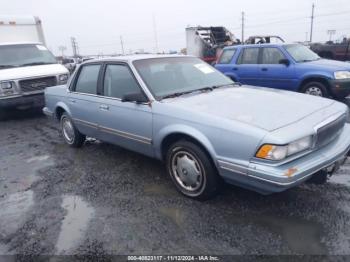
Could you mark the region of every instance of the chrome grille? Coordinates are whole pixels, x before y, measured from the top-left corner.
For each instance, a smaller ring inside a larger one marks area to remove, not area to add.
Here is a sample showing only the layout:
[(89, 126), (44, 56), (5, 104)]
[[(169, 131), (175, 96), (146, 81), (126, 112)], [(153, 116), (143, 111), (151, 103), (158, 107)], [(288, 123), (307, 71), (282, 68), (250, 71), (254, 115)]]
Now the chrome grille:
[(47, 77), (32, 79), (23, 80), (19, 81), (19, 83), (20, 87), (23, 92), (30, 92), (43, 90), (47, 87), (54, 86), (57, 84), (57, 81), (55, 76), (51, 77)]
[(342, 116), (335, 120), (321, 127), (317, 130), (317, 147), (321, 147), (324, 146), (332, 141), (340, 132), (344, 126), (346, 121), (346, 117), (347, 116), (343, 115)]

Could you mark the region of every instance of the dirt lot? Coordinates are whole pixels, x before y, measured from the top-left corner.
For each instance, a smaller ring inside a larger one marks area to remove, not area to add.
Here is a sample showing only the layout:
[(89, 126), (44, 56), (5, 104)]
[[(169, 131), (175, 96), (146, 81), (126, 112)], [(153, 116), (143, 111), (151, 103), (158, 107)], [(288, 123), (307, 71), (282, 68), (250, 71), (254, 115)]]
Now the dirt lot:
[(178, 254), (350, 254), (350, 161), (324, 186), (304, 185), (280, 194), (264, 196), (238, 188), (227, 186), (217, 198), (206, 202), (198, 202), (185, 198), (176, 192), (161, 163), (115, 146), (91, 140), (81, 149), (72, 149), (65, 145), (59, 135), (56, 123), (49, 120), (36, 111), (24, 114), (15, 114), (0, 124), (0, 254)]

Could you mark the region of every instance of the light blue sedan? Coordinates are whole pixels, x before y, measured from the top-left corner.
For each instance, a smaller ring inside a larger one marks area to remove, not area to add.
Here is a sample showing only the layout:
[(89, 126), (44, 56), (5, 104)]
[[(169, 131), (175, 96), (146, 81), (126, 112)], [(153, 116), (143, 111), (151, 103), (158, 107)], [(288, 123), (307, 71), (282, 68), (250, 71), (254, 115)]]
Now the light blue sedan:
[(164, 161), (168, 172), (177, 189), (186, 196), (197, 199), (208, 199), (218, 192), (223, 181), (266, 194), (283, 191), (307, 180), (323, 183), (345, 159), (350, 147), (350, 126), (346, 122), (348, 110), (344, 104), (328, 99), (291, 92), (245, 86), (235, 83), (212, 67), (196, 58), (187, 56), (127, 56), (86, 62), (77, 69), (67, 86), (50, 87), (45, 91), (46, 105), (43, 112), (59, 120), (63, 138), (66, 143), (74, 147), (82, 146), (87, 135)]

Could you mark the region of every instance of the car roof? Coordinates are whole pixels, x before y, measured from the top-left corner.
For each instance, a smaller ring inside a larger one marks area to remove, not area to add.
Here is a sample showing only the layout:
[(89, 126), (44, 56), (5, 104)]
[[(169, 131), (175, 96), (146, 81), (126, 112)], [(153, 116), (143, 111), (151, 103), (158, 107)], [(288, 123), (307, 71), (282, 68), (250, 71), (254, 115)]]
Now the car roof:
[(33, 45), (43, 45), (43, 43), (37, 42), (2, 42), (1, 44), (0, 42), (0, 46), (7, 45), (30, 45), (28, 44)]
[(85, 62), (82, 63), (85, 64), (89, 64), (89, 63), (108, 61), (108, 62), (113, 61), (132, 62), (137, 60), (141, 60), (159, 58), (165, 58), (184, 57), (192, 57), (194, 56), (180, 55), (165, 55), (147, 54), (137, 54), (133, 55), (129, 55), (110, 57), (102, 58), (89, 60)]
[(245, 47), (272, 47), (283, 46), (291, 44), (299, 44), (297, 43), (265, 43), (263, 44), (251, 44), (235, 45), (230, 46), (223, 48), (226, 49), (242, 48)]

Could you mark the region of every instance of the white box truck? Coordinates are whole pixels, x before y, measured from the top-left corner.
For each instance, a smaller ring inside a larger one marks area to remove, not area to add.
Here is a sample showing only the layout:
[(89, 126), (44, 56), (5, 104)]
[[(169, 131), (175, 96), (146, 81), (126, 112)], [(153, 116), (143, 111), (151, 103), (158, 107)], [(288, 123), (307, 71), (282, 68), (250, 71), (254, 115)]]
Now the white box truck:
[(33, 107), (44, 107), (44, 91), (46, 87), (66, 84), (69, 77), (69, 72), (65, 67), (58, 63), (55, 57), (45, 46), (45, 40), (40, 19), (33, 16), (0, 16), (0, 119), (5, 117), (10, 110), (17, 109), (27, 109)]

